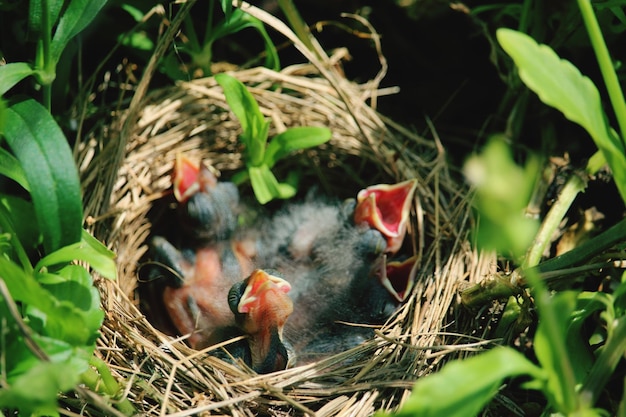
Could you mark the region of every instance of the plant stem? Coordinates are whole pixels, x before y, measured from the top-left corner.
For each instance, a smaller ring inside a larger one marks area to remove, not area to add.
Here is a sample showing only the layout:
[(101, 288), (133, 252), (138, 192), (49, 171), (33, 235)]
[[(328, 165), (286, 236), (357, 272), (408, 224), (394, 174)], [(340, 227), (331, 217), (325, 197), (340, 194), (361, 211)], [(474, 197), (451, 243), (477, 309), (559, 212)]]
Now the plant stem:
[(542, 273), (572, 267), (573, 265), (582, 264), (603, 251), (617, 244), (626, 240), (626, 218), (619, 222), (605, 231), (573, 249), (559, 256), (554, 257), (539, 264), (536, 268)]
[(41, 68), (38, 68), (43, 72), (43, 76), (41, 78), (43, 93), (43, 106), (51, 113), (51, 84), (54, 78), (54, 66), (51, 62), (51, 43), (52, 31), (50, 19), (50, 10), (48, 6), (48, 0), (41, 0), (41, 43), (42, 45)]
[(613, 63), (591, 4), (590, 0), (578, 0), (578, 4), (599, 65), (620, 130), (621, 146), (622, 151), (626, 153), (626, 104)]
[(576, 197), (585, 187), (585, 183), (581, 177), (575, 174), (571, 176), (560, 193), (556, 202), (555, 202), (543, 221), (532, 245), (531, 246), (524, 262), (524, 268), (536, 266), (539, 262), (551, 238), (561, 222)]
[(581, 393), (581, 397), (590, 402), (588, 406), (593, 406), (607, 382), (612, 375), (617, 365), (623, 356), (626, 349), (626, 315), (617, 319), (615, 326), (612, 322), (607, 324), (614, 327), (611, 336), (602, 349), (599, 355), (583, 385)]

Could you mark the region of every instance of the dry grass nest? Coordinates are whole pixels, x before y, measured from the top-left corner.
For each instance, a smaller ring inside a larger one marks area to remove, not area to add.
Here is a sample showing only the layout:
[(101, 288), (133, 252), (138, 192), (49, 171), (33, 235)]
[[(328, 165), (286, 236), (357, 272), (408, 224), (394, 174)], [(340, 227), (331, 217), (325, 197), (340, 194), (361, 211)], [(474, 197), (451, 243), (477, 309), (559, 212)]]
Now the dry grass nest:
[[(152, 226), (148, 214), (154, 202), (170, 193), (170, 175), (176, 154), (182, 152), (211, 164), (226, 176), (242, 168), (241, 150), (237, 140), (240, 125), (226, 104), (222, 90), (212, 77), (199, 79), (152, 91), (132, 102), (129, 109), (119, 111), (103, 132), (80, 144), (77, 151), (85, 191), (86, 211), (92, 232), (117, 253), (118, 281), (95, 278), (107, 313), (97, 349), (140, 414), (153, 415), (227, 414), (236, 416), (255, 415), (371, 415), (376, 409), (394, 409), (406, 399), (416, 379), (437, 370), (447, 359), (481, 347), (475, 330), (465, 329), (461, 310), (456, 306), (459, 287), (481, 280), (495, 263), (476, 254), (468, 245), (469, 214), (467, 191), (450, 174), (442, 147), (434, 140), (426, 140), (388, 121), (375, 111), (376, 84), (357, 85), (345, 79), (326, 62), (291, 66), (278, 73), (261, 67), (230, 72), (247, 86), (271, 122), (270, 137), (291, 126), (328, 126), (333, 133), (329, 144), (296, 154), (276, 168), (278, 178), (296, 167), (302, 174), (302, 188), (315, 183), (323, 192), (343, 198), (351, 196), (366, 185), (416, 178), (419, 183), (412, 214), (410, 236), (421, 267), (411, 296), (369, 342), (349, 351), (311, 364), (266, 375), (257, 375), (243, 367), (223, 362), (204, 351), (196, 351), (155, 329), (138, 308), (135, 292), (138, 270)], [(93, 405), (83, 409), (91, 415), (100, 415)]]

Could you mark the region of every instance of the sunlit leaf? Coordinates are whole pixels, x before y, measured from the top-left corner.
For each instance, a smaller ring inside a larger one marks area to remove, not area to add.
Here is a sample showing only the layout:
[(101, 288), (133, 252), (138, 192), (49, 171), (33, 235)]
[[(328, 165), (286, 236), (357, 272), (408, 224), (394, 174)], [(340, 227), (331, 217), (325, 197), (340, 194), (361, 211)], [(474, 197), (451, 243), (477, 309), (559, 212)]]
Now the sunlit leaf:
[[(35, 270), (39, 271), (46, 267), (62, 264), (77, 260), (85, 261), (100, 274), (111, 279), (116, 279), (116, 265), (113, 259), (113, 254), (105, 248), (100, 245), (95, 239), (91, 238), (88, 243), (85, 239), (85, 234), (83, 234), (83, 241), (63, 247), (41, 259), (35, 266)], [(94, 246), (94, 242), (98, 244)]]
[(23, 62), (15, 62), (0, 66), (0, 96), (4, 95), (8, 91), (20, 81), (29, 76), (34, 74), (34, 71), (30, 65), (30, 64)]
[(15, 263), (3, 257), (0, 257), (0, 279), (3, 279), (12, 297), (17, 301), (36, 306), (41, 310), (46, 311), (54, 310), (58, 304), (56, 300), (52, 297), (50, 293), (42, 288), (32, 275), (27, 273)]
[(28, 371), (11, 380), (8, 387), (4, 387), (0, 392), (0, 408), (11, 409), (19, 409), (23, 415), (57, 415), (57, 402), (58, 394), (69, 390), (78, 383), (80, 374), (72, 371), (76, 360), (71, 358), (67, 361), (58, 363), (50, 362), (40, 362), (31, 367)]
[(511, 56), (518, 68), (520, 77), (529, 88), (536, 93), (544, 103), (559, 110), (570, 120), (582, 126), (590, 134), (597, 146), (603, 153), (614, 175), (616, 184), (624, 201), (626, 201), (626, 154), (621, 142), (613, 130), (608, 125), (598, 90), (592, 81), (581, 73), (571, 62), (561, 59), (548, 45), (540, 45), (527, 35), (510, 29), (498, 29), (497, 38), (503, 49)]
[[(422, 378), (417, 381), (409, 398), (398, 412), (391, 415), (398, 417), (411, 417), (415, 416), (424, 417), (471, 417), (476, 416), (485, 405), (494, 397), (502, 383), (507, 378), (524, 375), (530, 376), (534, 381), (540, 384), (544, 381), (546, 377), (543, 371), (527, 359), (520, 353), (511, 348), (500, 347), (466, 359), (453, 361), (447, 364), (439, 371)], [(379, 413), (379, 417), (385, 414)]]
[(255, 196), (260, 204), (265, 204), (275, 198), (279, 193), (278, 186), (278, 182), (267, 166), (263, 165), (259, 167), (249, 167), (248, 172)]
[(331, 137), (331, 133), (330, 129), (322, 127), (310, 127), (305, 126), (301, 127), (293, 127), (273, 137), (268, 144), (265, 154), (264, 162), (271, 168), (279, 160), (296, 151), (317, 146), (327, 142)]
[(71, 0), (61, 16), (51, 44), (51, 56), (52, 62), (57, 63), (68, 42), (79, 33), (90, 23), (91, 23), (101, 9), (106, 4), (107, 0)]
[(49, 253), (63, 246), (76, 242), (80, 239), (82, 220), (82, 204), (78, 174), (71, 150), (63, 133), (48, 111), (32, 98), (13, 103), (7, 110), (5, 137), (12, 151), (20, 162), (31, 190), (31, 196), (34, 203), (37, 220), (44, 238), (44, 249)]
[(227, 74), (223, 73), (215, 76), (216, 81), (222, 86), (228, 105), (239, 121), (242, 127), (241, 139), (246, 149), (246, 155), (251, 166), (259, 166), (263, 160), (269, 126), (269, 122), (264, 118), (256, 101), (245, 85), (235, 78)]
[(539, 225), (536, 220), (524, 216), (523, 211), (529, 201), (535, 182), (538, 171), (538, 162), (536, 158), (529, 157), (524, 167), (517, 165), (513, 159), (510, 148), (502, 138), (494, 135), (484, 147), (480, 154), (472, 155), (464, 164), (463, 171), (467, 179), (476, 189), (474, 204), (480, 216), (480, 220), (476, 233), (478, 245), (484, 248), (495, 249), (503, 253), (511, 253), (518, 257), (524, 254), (536, 235)]
[(4, 149), (0, 147), (0, 175), (3, 175), (11, 179), (16, 182), (26, 190), (29, 191), (29, 186), (23, 169), (20, 163), (14, 156)]

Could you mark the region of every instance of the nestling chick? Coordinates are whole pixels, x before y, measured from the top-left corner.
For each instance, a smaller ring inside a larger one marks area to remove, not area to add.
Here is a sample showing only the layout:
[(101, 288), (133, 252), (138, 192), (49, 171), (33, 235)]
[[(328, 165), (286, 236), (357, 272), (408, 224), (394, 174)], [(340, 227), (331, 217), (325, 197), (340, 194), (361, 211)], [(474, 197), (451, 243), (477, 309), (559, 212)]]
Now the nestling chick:
[(395, 254), (401, 248), (407, 229), (410, 211), (418, 181), (414, 179), (395, 184), (384, 184), (374, 185), (360, 191), (357, 196), (357, 204), (354, 211), (354, 220), (356, 224), (366, 223), (383, 234), (387, 241), (386, 253)]
[(232, 286), (228, 295), (228, 303), (238, 326), (247, 337), (249, 356), (245, 358), (253, 370), (259, 373), (268, 373), (285, 369), (289, 361), (289, 356), (282, 338), (283, 328), (293, 310), (293, 304), (288, 295), (291, 286), (287, 281), (261, 270), (255, 270), (247, 279)]
[(157, 236), (152, 239), (151, 252), (155, 261), (160, 262), (175, 272), (166, 284), (162, 297), (165, 309), (180, 335), (189, 335), (187, 342), (193, 349), (200, 349), (222, 341), (232, 332), (229, 328), (236, 324), (228, 303), (228, 293), (232, 285), (251, 271), (252, 267), (245, 258), (239, 257), (228, 241), (224, 244), (202, 247), (193, 252), (188, 250), (181, 252), (165, 239)]
[(237, 187), (232, 182), (222, 181), (218, 182), (216, 177), (205, 164), (195, 164), (182, 154), (178, 154), (172, 176), (173, 187), (175, 198), (179, 202), (178, 209), (179, 220), (185, 234), (189, 237), (204, 243), (213, 243), (230, 238), (237, 227), (237, 219), (239, 212), (239, 195)]

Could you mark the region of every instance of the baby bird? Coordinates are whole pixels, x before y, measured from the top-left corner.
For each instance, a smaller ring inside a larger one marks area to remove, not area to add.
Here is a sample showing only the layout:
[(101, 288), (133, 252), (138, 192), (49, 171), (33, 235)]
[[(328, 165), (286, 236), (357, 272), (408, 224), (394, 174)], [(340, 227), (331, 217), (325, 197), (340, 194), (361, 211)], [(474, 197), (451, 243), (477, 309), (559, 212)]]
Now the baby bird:
[(244, 359), (256, 373), (269, 373), (286, 368), (290, 358), (282, 338), (283, 328), (288, 318), (293, 311), (293, 304), (288, 295), (291, 287), (288, 282), (263, 270), (258, 269), (253, 271), (247, 279), (232, 286), (228, 295), (228, 303), (238, 326), (244, 334), (248, 336), (247, 342), (249, 355), (244, 355)]
[(177, 209), (181, 226), (186, 235), (198, 241), (211, 243), (229, 239), (237, 227), (237, 221), (239, 213), (239, 195), (237, 187), (232, 182), (218, 181), (213, 172), (205, 164), (196, 164), (182, 154), (177, 154), (172, 179), (174, 195), (179, 204)]
[(228, 292), (234, 283), (251, 272), (252, 267), (245, 258), (238, 257), (228, 241), (224, 244), (201, 247), (194, 251), (188, 250), (180, 251), (164, 238), (157, 236), (151, 240), (151, 253), (154, 260), (171, 270), (162, 295), (163, 305), (178, 333), (182, 335), (189, 335), (187, 342), (193, 349), (201, 349), (224, 340), (232, 333), (232, 327), (236, 325), (233, 315), (228, 304)]
[(357, 202), (354, 212), (354, 220), (356, 224), (364, 223), (381, 232), (387, 241), (386, 253), (395, 254), (402, 246), (407, 229), (409, 218), (410, 210), (417, 185), (417, 179), (413, 179), (396, 184), (381, 184), (368, 187), (360, 191), (357, 196)]

